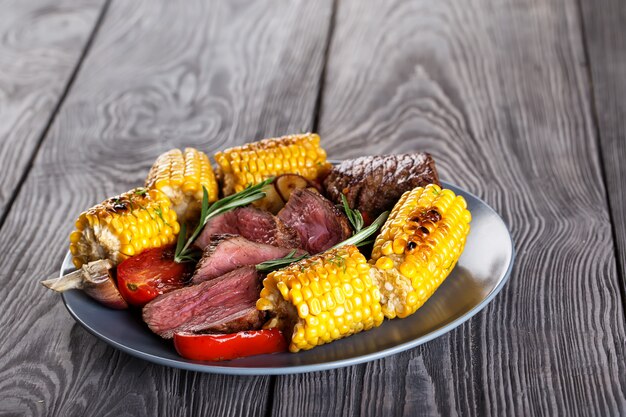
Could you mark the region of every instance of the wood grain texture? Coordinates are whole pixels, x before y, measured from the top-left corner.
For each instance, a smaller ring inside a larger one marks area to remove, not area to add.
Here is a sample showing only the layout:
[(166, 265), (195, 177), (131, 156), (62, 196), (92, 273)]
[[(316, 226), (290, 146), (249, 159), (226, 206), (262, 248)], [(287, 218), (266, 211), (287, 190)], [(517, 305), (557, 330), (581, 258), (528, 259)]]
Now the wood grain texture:
[(142, 183), (154, 158), (170, 147), (192, 145), (209, 152), (264, 136), (311, 128), (331, 9), (330, 2), (278, 1), (271, 4), (251, 1), (222, 2), (218, 1), (112, 1), (92, 47), (13, 207), (0, 234), (0, 256), (3, 266), (0, 277), (0, 328), (12, 330), (0, 343), (0, 415), (111, 416), (266, 415), (269, 377), (239, 378), (194, 373), (153, 365), (112, 349), (83, 330), (66, 312), (58, 295), (45, 290), (37, 281), (57, 272), (67, 248), (67, 237), (78, 213), (96, 202)]
[(626, 289), (626, 192), (622, 186), (626, 174), (626, 123), (624, 119), (626, 112), (626, 80), (624, 76), (626, 69), (626, 35), (623, 29), (626, 21), (626, 2), (615, 0), (604, 0), (592, 3), (581, 1), (585, 37), (591, 73), (594, 107), (601, 145), (602, 156), (616, 244), (618, 264), (623, 285)]
[[(331, 157), (338, 158), (380, 153), (419, 150), (433, 152), (443, 179), (451, 181), (482, 197), (500, 212), (513, 234), (518, 256), (512, 278), (499, 296), (480, 314), (453, 332), (411, 351), (354, 368), (327, 373), (280, 377), (276, 385), (277, 398), (293, 398), (295, 403), (275, 409), (275, 415), (322, 415), (333, 405), (348, 415), (439, 415), (443, 416), (562, 415), (618, 415), (626, 413), (624, 338), (624, 319), (611, 232), (590, 108), (578, 11), (573, 1), (496, 0), (452, 1), (340, 1), (329, 56), (319, 129)], [(363, 394), (350, 397), (346, 391)]]
[(105, 0), (58, 1), (44, 0), (27, 1), (17, 0), (9, 0), (0, 2), (0, 113), (0, 220), (4, 216), (7, 206), (15, 193), (22, 177), (28, 169), (32, 157), (77, 64), (96, 22)]

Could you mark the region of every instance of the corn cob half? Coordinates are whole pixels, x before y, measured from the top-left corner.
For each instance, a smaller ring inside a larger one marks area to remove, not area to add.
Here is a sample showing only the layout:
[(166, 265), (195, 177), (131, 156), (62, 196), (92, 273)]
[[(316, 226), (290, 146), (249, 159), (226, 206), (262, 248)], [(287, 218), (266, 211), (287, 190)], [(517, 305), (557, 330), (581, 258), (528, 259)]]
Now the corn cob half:
[(218, 190), (216, 178), (207, 155), (199, 150), (187, 147), (184, 151), (173, 149), (160, 155), (151, 168), (145, 184), (146, 188), (154, 188), (159, 190), (169, 197), (172, 203), (172, 207), (181, 221), (195, 222), (200, 212), (203, 195), (203, 185), (207, 190), (210, 203), (218, 199)]
[(371, 271), (371, 277), (380, 290), (382, 310), (386, 318), (405, 317), (412, 314), (426, 302), (453, 269), (463, 250), (470, 227), (471, 216), (463, 197), (455, 195), (453, 191), (431, 184), (425, 187), (419, 187), (404, 193), (393, 209), (375, 241), (370, 262), (374, 267)]
[(379, 301), (380, 295), (370, 276), (371, 267), (355, 245), (346, 245), (300, 261), (269, 274), (264, 280), (260, 298), (257, 302), (257, 309), (269, 311), (273, 318), (266, 324), (266, 328), (279, 327), (287, 334), (291, 334), (290, 351), (306, 350), (380, 325), (384, 319)]
[(138, 188), (105, 201), (80, 214), (76, 222), (76, 230), (70, 234), (70, 251), (73, 257), (73, 263), (78, 268), (87, 263), (102, 259), (109, 259), (115, 264), (146, 249), (174, 243), (180, 227), (178, 222), (176, 213), (171, 208), (171, 203), (167, 196), (158, 190), (153, 189)]
[(222, 184), (224, 195), (228, 195), (241, 191), (250, 185), (257, 184), (270, 177), (286, 174), (298, 174), (309, 180), (315, 180), (323, 173), (330, 169), (330, 165), (326, 159), (326, 153), (320, 146), (320, 137), (316, 134), (308, 133), (267, 139), (237, 147), (232, 148), (216, 153), (214, 157), (218, 165), (218, 175)]

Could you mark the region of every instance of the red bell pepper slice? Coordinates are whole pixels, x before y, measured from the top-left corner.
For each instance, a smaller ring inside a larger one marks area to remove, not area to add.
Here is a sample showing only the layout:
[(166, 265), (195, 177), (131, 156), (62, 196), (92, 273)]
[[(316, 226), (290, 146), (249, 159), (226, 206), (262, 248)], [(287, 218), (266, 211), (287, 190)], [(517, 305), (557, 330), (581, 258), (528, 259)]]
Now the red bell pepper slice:
[(192, 360), (205, 361), (220, 361), (262, 354), (267, 354), (287, 351), (288, 344), (281, 331), (275, 328), (262, 330), (246, 331), (229, 334), (207, 334), (175, 333), (174, 338), (174, 344), (177, 351), (182, 357)]

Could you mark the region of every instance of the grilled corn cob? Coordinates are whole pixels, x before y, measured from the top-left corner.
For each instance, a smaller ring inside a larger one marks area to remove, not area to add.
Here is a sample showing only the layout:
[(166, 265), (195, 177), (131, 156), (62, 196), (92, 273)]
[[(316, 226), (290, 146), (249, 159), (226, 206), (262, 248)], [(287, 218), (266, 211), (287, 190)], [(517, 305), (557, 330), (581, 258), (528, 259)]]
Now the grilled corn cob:
[(420, 187), (404, 193), (394, 208), (375, 241), (370, 262), (374, 267), (371, 271), (372, 279), (380, 289), (382, 310), (386, 318), (405, 317), (413, 313), (424, 304), (449, 274), (461, 255), (470, 227), (471, 215), (467, 208), (465, 200), (450, 190), (441, 188), (433, 183), (424, 188)]
[(214, 157), (218, 165), (218, 175), (222, 183), (224, 195), (229, 195), (242, 190), (248, 186), (258, 183), (269, 177), (285, 174), (298, 174), (310, 180), (315, 180), (321, 174), (329, 170), (330, 166), (326, 159), (326, 153), (319, 145), (320, 139), (319, 135), (308, 133), (267, 139), (237, 147), (232, 148), (216, 153)]
[(179, 225), (176, 214), (171, 208), (171, 203), (167, 196), (158, 190), (154, 189), (137, 188), (121, 195), (107, 200), (82, 213), (76, 221), (76, 230), (70, 234), (70, 251), (73, 257), (73, 263), (78, 268), (87, 263), (101, 259), (109, 259), (115, 264), (146, 249), (174, 243), (179, 230)]
[(191, 221), (196, 220), (200, 211), (203, 194), (202, 185), (207, 189), (209, 202), (215, 202), (218, 197), (218, 189), (215, 176), (207, 155), (193, 148), (186, 148), (184, 151), (173, 149), (159, 156), (151, 168), (145, 184), (146, 188), (155, 188), (165, 193), (172, 203), (172, 207), (181, 221)]
[(266, 328), (279, 327), (287, 334), (292, 334), (289, 350), (293, 352), (309, 349), (380, 325), (384, 319), (379, 301), (380, 296), (378, 288), (373, 284), (369, 272), (371, 268), (364, 257), (354, 245), (346, 245), (300, 261), (282, 269), (272, 272), (264, 280), (260, 298), (257, 302), (257, 309), (269, 311), (273, 318), (266, 324)]

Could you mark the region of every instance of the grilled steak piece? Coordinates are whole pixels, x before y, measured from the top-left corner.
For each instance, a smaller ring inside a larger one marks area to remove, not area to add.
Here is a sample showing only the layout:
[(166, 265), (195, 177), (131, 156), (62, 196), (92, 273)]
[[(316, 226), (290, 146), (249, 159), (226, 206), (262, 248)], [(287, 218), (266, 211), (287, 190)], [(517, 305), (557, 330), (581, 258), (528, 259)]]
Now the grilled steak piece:
[(329, 198), (337, 204), (342, 203), (341, 194), (345, 194), (350, 207), (361, 211), (367, 224), (371, 223), (378, 215), (387, 210), (391, 210), (403, 193), (419, 186), (425, 186), (431, 183), (440, 184), (434, 160), (429, 153), (413, 153), (396, 155), (360, 157), (355, 159), (343, 161), (339, 166), (334, 167), (330, 174), (324, 179), (324, 188)]
[(222, 234), (230, 234), (239, 235), (251, 241), (280, 247), (295, 248), (299, 246), (299, 237), (295, 230), (285, 225), (280, 219), (268, 212), (252, 207), (242, 207), (220, 215), (212, 219), (207, 223), (193, 245), (203, 250), (210, 242), (211, 236)]
[(300, 247), (311, 254), (318, 253), (328, 249), (351, 236), (352, 232), (348, 219), (334, 204), (322, 196), (306, 189), (298, 189), (293, 192), (284, 208), (278, 213), (278, 217), (286, 224), (296, 230), (300, 237), (301, 243)]
[[(214, 235), (211, 239), (209, 244), (205, 249), (203, 255), (196, 268), (192, 280), (195, 284), (219, 277), (242, 266), (253, 266), (265, 261), (281, 258), (288, 255), (293, 249), (287, 248), (283, 248), (250, 241), (240, 236), (227, 234), (223, 235)], [(305, 253), (301, 250), (296, 250), (297, 257)]]
[(255, 305), (260, 293), (260, 276), (254, 267), (246, 267), (235, 270), (216, 279), (176, 290), (162, 295), (153, 300), (143, 308), (143, 319), (151, 330), (162, 337), (168, 339), (173, 337), (174, 333), (183, 331), (198, 332), (217, 331), (228, 333), (261, 328), (264, 315), (256, 309)]
[(265, 314), (256, 309), (256, 302), (251, 306), (240, 310), (218, 321), (211, 323), (211, 325), (203, 330), (203, 333), (233, 333), (241, 331), (260, 329), (264, 323)]

